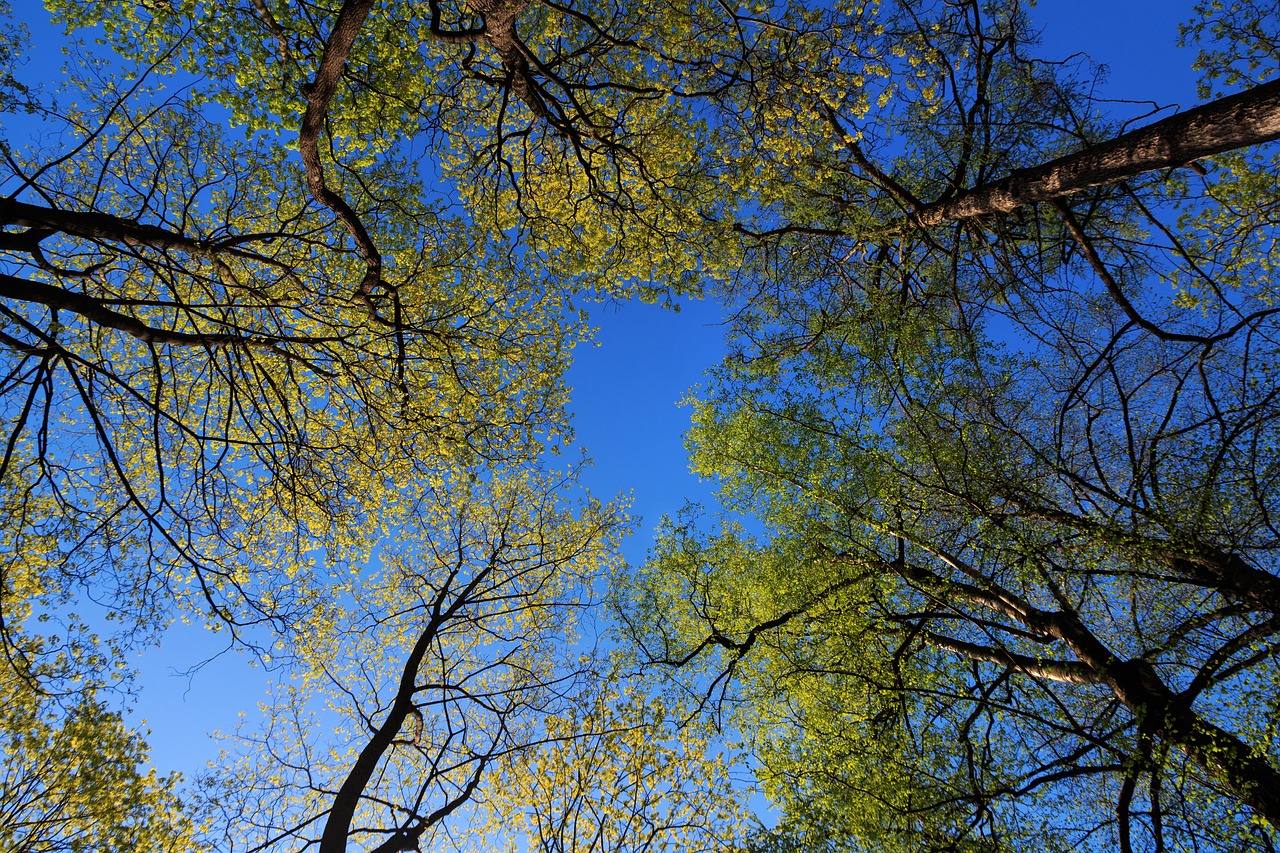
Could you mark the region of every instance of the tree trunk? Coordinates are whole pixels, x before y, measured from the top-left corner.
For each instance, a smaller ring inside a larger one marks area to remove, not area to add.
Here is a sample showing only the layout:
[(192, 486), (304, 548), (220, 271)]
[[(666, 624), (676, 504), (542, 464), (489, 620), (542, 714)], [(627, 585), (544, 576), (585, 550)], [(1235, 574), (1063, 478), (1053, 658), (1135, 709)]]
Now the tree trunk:
[(1172, 116), (1079, 152), (1033, 167), (1016, 171), (1001, 180), (966, 191), (955, 197), (923, 206), (912, 215), (913, 222), (925, 228), (946, 222), (1010, 212), (1024, 205), (1066, 197), (1093, 187), (1114, 183), (1155, 170), (1181, 167), (1202, 158), (1270, 141), (1280, 138), (1280, 80), (1275, 80)]

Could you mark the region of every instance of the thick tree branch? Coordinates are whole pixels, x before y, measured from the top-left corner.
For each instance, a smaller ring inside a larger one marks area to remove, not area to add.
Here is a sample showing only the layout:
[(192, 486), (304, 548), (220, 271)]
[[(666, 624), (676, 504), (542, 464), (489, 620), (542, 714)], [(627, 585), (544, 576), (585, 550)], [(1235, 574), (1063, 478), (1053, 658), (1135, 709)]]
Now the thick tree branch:
[(486, 34), (486, 27), (483, 21), (480, 27), (457, 30), (446, 30), (442, 28), (441, 23), (442, 14), (439, 0), (429, 0), (430, 19), (429, 28), (433, 37), (440, 41), (447, 43), (471, 44)]
[(1075, 661), (1042, 660), (996, 648), (986, 647), (944, 636), (928, 631), (920, 631), (918, 635), (931, 645), (961, 655), (972, 660), (1001, 664), (1024, 674), (1057, 682), (1077, 684), (1095, 683), (1099, 680), (1095, 672)]
[[(362, 749), (334, 799), (320, 840), (319, 853), (345, 853), (352, 821), (377, 766), (394, 743), (405, 722), (416, 710), (414, 699), (418, 672), (423, 660), (442, 629), (471, 599), (476, 590), (492, 572), (498, 558), (496, 552), (486, 567), (482, 569), (448, 602), (457, 570), (450, 574), (432, 603), (431, 612), (403, 666), (396, 695), (385, 719)], [(474, 791), (484, 764), (483, 759), (464, 789), (460, 800), (456, 797), (408, 830), (398, 833), (390, 850), (411, 849), (425, 829), (454, 810)]]
[(1159, 562), (1188, 583), (1214, 590), (1230, 600), (1257, 611), (1280, 615), (1280, 578), (1264, 570), (1252, 566), (1240, 555), (1202, 544), (1180, 549), (1173, 542), (1153, 536), (1145, 535), (1130, 528), (1071, 513), (1059, 508), (1026, 504), (1011, 514), (1016, 517), (1044, 520), (1088, 533), (1102, 541), (1109, 542), (1138, 558)]
[(22, 227), (35, 230), (22, 234), (5, 233), (0, 248), (29, 252), (33, 242), (37, 243), (54, 232), (85, 239), (115, 242), (131, 246), (143, 246), (158, 249), (175, 249), (193, 253), (209, 252), (218, 248), (216, 243), (196, 240), (176, 232), (155, 226), (141, 224), (133, 220), (95, 211), (72, 211), (41, 207), (7, 198), (0, 198), (0, 225)]
[[(143, 224), (132, 219), (98, 211), (77, 211), (38, 206), (8, 198), (0, 198), (0, 225), (27, 228), (22, 232), (0, 232), (0, 249), (32, 255), (42, 267), (53, 271), (52, 265), (44, 261), (40, 249), (41, 242), (56, 234), (91, 241), (158, 250), (174, 250), (189, 254), (213, 257), (227, 256), (289, 269), (275, 259), (241, 247), (254, 242), (268, 242), (288, 235), (272, 232), (246, 233), (220, 239), (198, 239), (159, 226)], [(84, 272), (57, 270), (60, 275), (83, 276)]]
[(1149, 662), (1139, 659), (1122, 661), (1089, 630), (1073, 612), (1030, 610), (1024, 616), (1024, 625), (1063, 640), (1082, 664), (1097, 674), (1096, 681), (1106, 684), (1115, 696), (1156, 736), (1177, 747), (1234, 795), (1273, 825), (1280, 825), (1280, 772), (1238, 737), (1206, 720), (1193, 710), (1190, 702), (1177, 698)]
[(326, 182), (319, 144), (331, 102), (335, 94), (353, 44), (374, 4), (374, 0), (348, 0), (343, 4), (328, 38), (314, 79), (304, 88), (307, 104), (299, 133), (299, 146), (310, 193), (318, 201), (336, 214), (354, 240), (359, 251), (366, 264), (366, 273), (357, 289), (357, 296), (373, 309), (370, 298), (375, 289), (382, 284), (382, 256), (359, 217), (343, 197), (329, 188)]
[(1010, 212), (1025, 205), (1066, 197), (1096, 186), (1115, 183), (1150, 171), (1182, 167), (1205, 157), (1280, 139), (1280, 80), (1275, 80), (1195, 108), (1092, 147), (1031, 168), (1019, 170), (1001, 180), (968, 190), (948, 200), (926, 205), (910, 217), (921, 228), (948, 222)]
[(255, 13), (268, 29), (277, 42), (279, 57), (282, 61), (288, 61), (292, 59), (292, 52), (289, 45), (287, 34), (275, 18), (266, 4), (263, 0), (251, 0)]
[(287, 339), (276, 336), (221, 332), (214, 333), (178, 331), (151, 326), (130, 315), (121, 313), (109, 308), (99, 300), (87, 295), (0, 273), (0, 297), (44, 305), (52, 309), (71, 312), (99, 326), (122, 331), (140, 340), (164, 345), (212, 348), (239, 347), (274, 349), (284, 342), (320, 343), (324, 338)]
[[(1071, 610), (1047, 611), (1037, 608), (994, 583), (986, 590), (943, 578), (923, 568), (904, 563), (893, 567), (906, 581), (929, 584), (932, 593), (970, 602), (1013, 618), (1032, 631), (1064, 642), (1079, 662), (1078, 674), (1092, 673), (1083, 680), (1103, 684), (1155, 734), (1180, 749), (1235, 796), (1274, 825), (1280, 825), (1280, 772), (1239, 738), (1199, 716), (1192, 708), (1190, 702), (1177, 697), (1145, 659), (1122, 661)], [(967, 566), (936, 548), (930, 552), (954, 568), (965, 570)], [(1009, 665), (1007, 660), (992, 661)]]

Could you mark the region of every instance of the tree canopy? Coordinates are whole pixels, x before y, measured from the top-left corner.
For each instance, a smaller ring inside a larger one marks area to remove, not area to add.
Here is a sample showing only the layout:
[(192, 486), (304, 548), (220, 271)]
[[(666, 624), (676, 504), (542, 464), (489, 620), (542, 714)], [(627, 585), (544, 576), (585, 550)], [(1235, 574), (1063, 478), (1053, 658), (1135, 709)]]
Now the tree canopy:
[[(651, 562), (620, 593), (642, 660), (671, 669), (754, 736), (764, 782), (785, 809), (781, 826), (756, 838), (761, 848), (943, 849), (1273, 849), (1277, 816), (1276, 663), (1275, 249), (1275, 82), (1230, 77), (1253, 88), (1126, 134), (1107, 124), (1060, 69), (1031, 60), (1026, 19), (976, 4), (900, 4), (918, 38), (922, 85), (889, 133), (878, 123), (873, 136), (831, 107), (827, 133), (845, 144), (813, 153), (830, 170), (796, 199), (794, 181), (763, 227), (730, 355), (696, 405), (691, 445), (697, 469), (721, 481), (725, 516), (691, 513), (668, 523)], [(1167, 171), (1198, 159), (1199, 118), (1243, 104), (1259, 120), (1260, 137), (1196, 168)], [(1201, 61), (1218, 72), (1273, 41), (1274, 11), (1253, 7), (1255, 40), (1213, 45)], [(891, 75), (886, 110), (902, 92)]]
[[(4, 848), (413, 850), (428, 846), (551, 850), (1274, 850), (1280, 823), (1277, 323), (1280, 7), (1272, 0), (1201, 3), (1183, 38), (1199, 45), (1203, 103), (1172, 115), (1125, 116), (1098, 97), (1093, 66), (1041, 56), (1028, 6), (1019, 0), (907, 0), (630, 6), (605, 0), (473, 0), (207, 3), (47, 0), (58, 22), (99, 39), (72, 52), (58, 93), (22, 79), (22, 27), (6, 23), (0, 47), (0, 109), (26, 115), (40, 142), (0, 146), (0, 685), (5, 685)], [(589, 331), (580, 306), (593, 299), (673, 300), (690, 293), (719, 301), (728, 319), (730, 353), (693, 400), (692, 464), (721, 486), (721, 506), (668, 518), (645, 565), (621, 562), (627, 505), (591, 497), (579, 484), (564, 370)], [(198, 786), (145, 769), (145, 740), (110, 703), (130, 690), (128, 657), (176, 618), (204, 624), (279, 673), (260, 721), (245, 721)], [(776, 826), (748, 821), (752, 775), (782, 815)]]

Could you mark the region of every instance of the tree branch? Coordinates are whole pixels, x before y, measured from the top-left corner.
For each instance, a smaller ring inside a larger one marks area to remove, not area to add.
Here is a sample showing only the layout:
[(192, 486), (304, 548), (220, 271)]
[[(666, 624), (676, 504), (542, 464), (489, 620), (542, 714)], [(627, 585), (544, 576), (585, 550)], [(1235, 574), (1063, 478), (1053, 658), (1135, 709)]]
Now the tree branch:
[(1068, 155), (1034, 167), (1018, 170), (999, 181), (968, 190), (948, 200), (926, 205), (909, 217), (916, 225), (927, 228), (946, 222), (1011, 212), (1024, 205), (1066, 197), (1096, 186), (1111, 184), (1151, 171), (1185, 166), (1199, 159), (1280, 138), (1280, 78), (1175, 115), (1074, 154)]
[(284, 342), (310, 344), (321, 343), (329, 339), (317, 338), (286, 338), (268, 335), (251, 335), (227, 332), (221, 333), (187, 332), (158, 328), (147, 324), (135, 317), (112, 310), (99, 300), (87, 295), (0, 273), (0, 297), (38, 304), (57, 310), (66, 310), (102, 327), (119, 330), (145, 342), (174, 346), (216, 348), (232, 347), (274, 349)]

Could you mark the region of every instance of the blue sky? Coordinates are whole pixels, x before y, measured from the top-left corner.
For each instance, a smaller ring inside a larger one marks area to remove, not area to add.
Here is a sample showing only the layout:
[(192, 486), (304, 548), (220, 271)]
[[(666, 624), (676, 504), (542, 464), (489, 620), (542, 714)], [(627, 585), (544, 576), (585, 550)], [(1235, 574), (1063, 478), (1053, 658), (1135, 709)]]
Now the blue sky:
[[(570, 374), (577, 439), (596, 463), (584, 479), (601, 498), (631, 492), (640, 522), (624, 553), (629, 562), (643, 561), (654, 526), (663, 514), (676, 512), (686, 499), (707, 501), (710, 489), (689, 472), (682, 437), (688, 425), (689, 410), (676, 404), (724, 352), (722, 318), (716, 305), (686, 301), (679, 312), (639, 303), (597, 306), (591, 314), (599, 330), (596, 347), (580, 348)], [(1191, 0), (1041, 0), (1032, 13), (1045, 31), (1040, 56), (1059, 59), (1081, 51), (1110, 68), (1103, 95), (1116, 100), (1152, 101), (1185, 109), (1196, 103), (1192, 51), (1175, 47), (1178, 24), (1192, 16)], [(236, 654), (221, 656), (190, 676), (179, 675), (220, 651), (223, 645), (197, 629), (180, 627), (172, 630), (163, 647), (146, 652), (135, 663), (141, 673), (142, 691), (135, 714), (150, 728), (154, 763), (162, 770), (178, 769), (191, 776), (217, 751), (205, 732), (215, 728), (232, 729), (239, 711), (253, 712), (263, 688), (265, 675)], [(57, 64), (56, 32), (35, 17), (42, 12), (34, 0), (17, 0), (14, 14), (29, 20), (37, 59), (27, 68), (36, 78), (53, 79)], [(1116, 105), (1120, 115), (1140, 115), (1148, 110), (1141, 106)]]
[[(602, 496), (633, 490), (635, 513), (643, 517), (637, 534), (629, 542), (625, 553), (630, 561), (643, 560), (652, 530), (662, 515), (677, 512), (686, 498), (707, 501), (711, 491), (689, 472), (681, 437), (688, 426), (690, 410), (674, 405), (723, 354), (723, 319), (717, 305), (687, 301), (677, 315), (652, 305), (632, 304), (597, 309), (592, 316), (599, 327), (598, 346), (579, 351), (570, 374), (577, 438), (596, 462), (586, 481)], [(1041, 58), (1063, 58), (1082, 51), (1108, 67), (1102, 96), (1120, 101), (1154, 101), (1163, 107), (1188, 108), (1196, 104), (1194, 50), (1176, 48), (1179, 23), (1192, 18), (1192, 0), (1039, 0), (1032, 13), (1044, 30)], [(1150, 104), (1115, 104), (1117, 115), (1137, 117), (1150, 112)]]

